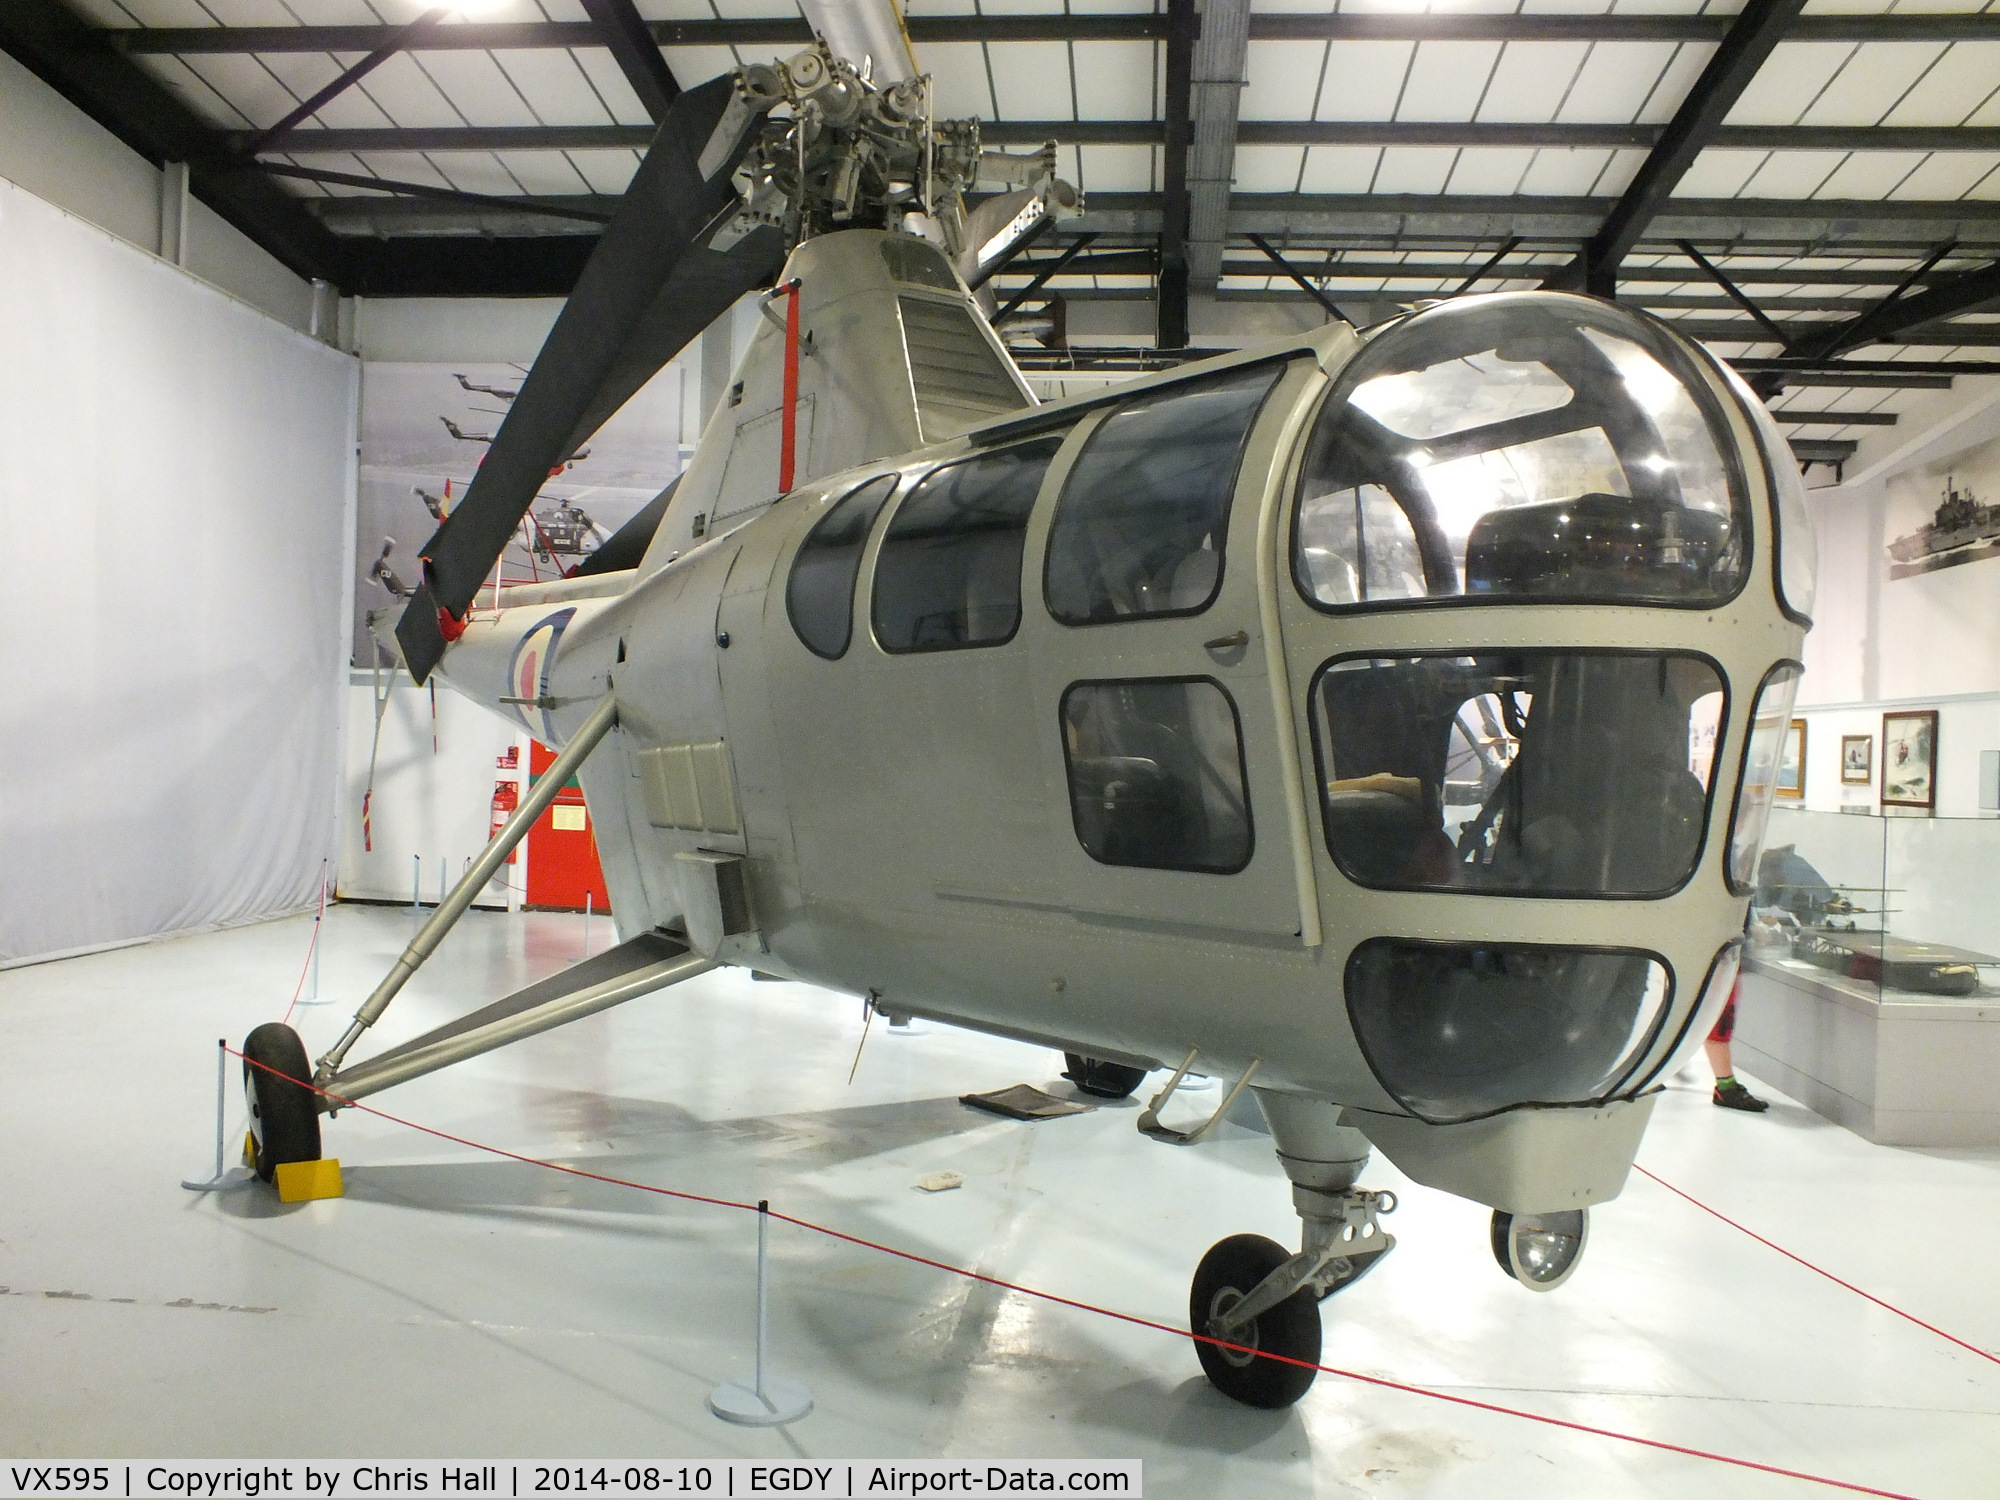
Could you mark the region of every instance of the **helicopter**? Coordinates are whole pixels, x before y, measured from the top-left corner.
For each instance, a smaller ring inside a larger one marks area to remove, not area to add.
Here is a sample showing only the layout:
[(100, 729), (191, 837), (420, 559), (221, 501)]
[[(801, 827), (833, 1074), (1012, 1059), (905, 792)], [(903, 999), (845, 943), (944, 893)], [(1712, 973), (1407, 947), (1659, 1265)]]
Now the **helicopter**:
[[(1489, 1252), (1523, 1288), (1554, 1290), (1580, 1263), (1592, 1208), (1619, 1195), (1664, 1077), (1699, 1043), (1730, 993), (1813, 599), (1813, 544), (1798, 473), (1761, 402), (1718, 359), (1636, 309), (1566, 292), (1465, 295), (1364, 331), (1339, 322), (1063, 401), (1038, 405), (967, 285), (995, 223), (964, 208), (973, 183), (1009, 188), (1003, 223), (1076, 210), (1051, 160), (981, 152), (975, 121), (940, 121), (892, 12), (808, 5), (815, 45), (680, 94), (463, 498), (422, 551), (420, 581), (369, 623), (420, 683), (435, 674), (560, 754), (320, 1059), (277, 1022), (245, 1042), (255, 1170), (319, 1156), (322, 1112), (726, 964), (859, 995), (893, 1023), (919, 1017), (1057, 1049), (1085, 1091), (1121, 1097), (1166, 1070), (1137, 1127), (1166, 1146), (1195, 1145), (1250, 1094), (1266, 1120), (1302, 1226), (1297, 1250), (1242, 1233), (1219, 1240), (1193, 1271), (1188, 1312), (1207, 1379), (1245, 1405), (1286, 1407), (1312, 1384), (1325, 1299), (1371, 1272), (1391, 1249), (1394, 1195), (1359, 1183), (1375, 1149), (1413, 1180), (1490, 1206)], [(368, 1059), (349, 1055), (572, 774), (589, 804), (621, 943), (571, 969)], [(489, 590), (487, 576), (547, 474), (706, 324), (746, 295), (763, 316), (683, 475), (569, 579)], [(1177, 1129), (1164, 1114), (1194, 1072), (1231, 1081), (1207, 1119)]]

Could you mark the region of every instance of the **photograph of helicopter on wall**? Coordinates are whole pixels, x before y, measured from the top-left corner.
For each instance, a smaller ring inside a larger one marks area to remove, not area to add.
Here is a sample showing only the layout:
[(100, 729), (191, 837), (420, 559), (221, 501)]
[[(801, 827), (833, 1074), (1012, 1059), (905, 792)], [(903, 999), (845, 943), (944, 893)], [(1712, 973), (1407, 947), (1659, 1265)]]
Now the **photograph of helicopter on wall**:
[[(365, 365), (361, 411), (356, 601), (351, 660), (364, 667), (374, 660), (363, 619), (367, 612), (406, 596), (420, 578), (419, 550), (467, 491), (522, 385), (526, 371), (513, 365), (478, 363), (443, 365), (377, 361)], [(676, 364), (660, 372), (584, 446), (555, 466), (496, 565), (505, 583), (546, 581), (567, 576), (680, 472), (683, 441), (681, 370)]]

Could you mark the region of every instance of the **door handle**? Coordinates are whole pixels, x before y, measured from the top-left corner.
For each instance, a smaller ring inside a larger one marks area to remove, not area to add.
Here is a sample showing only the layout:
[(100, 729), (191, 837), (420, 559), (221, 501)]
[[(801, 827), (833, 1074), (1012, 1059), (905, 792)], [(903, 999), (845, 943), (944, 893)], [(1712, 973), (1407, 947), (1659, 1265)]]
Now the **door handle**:
[(1231, 650), (1247, 646), (1251, 638), (1247, 630), (1240, 629), (1232, 633), (1204, 642), (1205, 649), (1212, 651)]

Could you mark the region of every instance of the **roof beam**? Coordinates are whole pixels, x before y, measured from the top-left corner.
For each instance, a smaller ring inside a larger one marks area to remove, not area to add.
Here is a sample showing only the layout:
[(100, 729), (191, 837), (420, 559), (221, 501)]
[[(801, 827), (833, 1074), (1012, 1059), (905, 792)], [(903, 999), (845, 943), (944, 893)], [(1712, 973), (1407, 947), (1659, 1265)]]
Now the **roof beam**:
[(1549, 284), (1578, 285), (1597, 295), (1614, 295), (1618, 268), (1667, 201), (1789, 27), (1797, 20), (1806, 0), (1748, 0), (1626, 190), (1572, 265)]
[(1993, 324), (1929, 326), (1962, 314), (1978, 312), (2000, 302), (2000, 261), (1933, 284), (1924, 292), (1902, 297), (1893, 293), (1874, 308), (1817, 337), (1801, 341), (1800, 353), (1824, 359), (1875, 342), (1893, 341), (1910, 342), (1928, 341), (1933, 337), (1950, 337), (1966, 343), (2000, 342), (2000, 328)]
[[(1251, 241), (1279, 271), (1315, 300), (1332, 320), (1352, 324), (1346, 316), (1320, 287), (1315, 285), (1261, 235), (1250, 235)], [(1219, 271), (1228, 271), (1228, 266), (1219, 266)]]
[(299, 104), (274, 124), (257, 135), (244, 146), (243, 155), (250, 156), (274, 149), (303, 122), (368, 75), (446, 19), (451, 11), (441, 6), (426, 11), (409, 24), (392, 32), (382, 44)]
[(1162, 191), (1158, 196), (1160, 265), (1156, 285), (1156, 345), (1164, 349), (1185, 348), (1188, 342), (1188, 172), (1192, 127), (1192, 64), (1201, 23), (1193, 0), (1168, 0), (1168, 32), (1164, 63)]
[[(1732, 17), (1716, 15), (1590, 15), (1252, 14), (1248, 34), (1251, 40), (1721, 42)], [(102, 34), (111, 44), (134, 55), (309, 52), (364, 53), (374, 50), (394, 26), (350, 25), (285, 27), (111, 28)], [(1168, 17), (1144, 15), (909, 17), (905, 23), (914, 42), (1158, 40), (1168, 36)], [(1805, 16), (1787, 32), (1797, 42), (2000, 40), (2000, 13), (1908, 13)], [(421, 42), (424, 50), (488, 50), (603, 46), (590, 22), (465, 23), (440, 28)], [(645, 22), (656, 46), (802, 46), (810, 41), (810, 27), (797, 17)]]
[[(1587, 124), (1374, 122), (1253, 120), (1235, 122), (1229, 155), (1235, 145), (1517, 147), (1568, 149), (1652, 149), (1662, 141), (1664, 126)], [(363, 128), (294, 131), (284, 149), (300, 151), (391, 151), (575, 149), (644, 147), (652, 135), (647, 126), (557, 126)], [(2000, 152), (2000, 127), (1741, 126), (1719, 128), (1707, 145), (1727, 149), (1926, 152), (1949, 151)], [(989, 144), (1038, 144), (1053, 139), (1065, 144), (1164, 144), (1166, 128), (1161, 120), (1014, 120), (981, 122), (981, 139)], [(1225, 86), (1202, 87), (1203, 106)], [(1202, 151), (1201, 126), (1197, 122), (1194, 141), (1198, 163)], [(1209, 181), (1198, 166), (1192, 181)], [(1232, 100), (1241, 84), (1226, 85)], [(1213, 127), (1222, 139), (1222, 120)]]
[(1204, 0), (1200, 14), (1200, 33), (1192, 57), (1193, 127), (1189, 173), (1190, 191), (1188, 253), (1190, 286), (1208, 294), (1216, 287), (1228, 228), (1228, 202), (1234, 175), (1240, 96), (1245, 81), (1250, 0)]
[(641, 103), (656, 124), (662, 121), (681, 88), (632, 0), (580, 0), (599, 39), (609, 50)]
[[(1906, 255), (1912, 243), (1928, 248), (1955, 237), (1966, 256), (1991, 253), (1977, 247), (2000, 243), (2000, 199), (1914, 200), (1672, 199), (1650, 230), (1662, 242), (1685, 239), (1701, 244), (1736, 241), (1751, 235), (1786, 247), (1771, 254)], [(1596, 231), (1613, 199), (1543, 196), (1237, 193), (1231, 196), (1231, 233), (1289, 234), (1294, 243), (1305, 237), (1334, 235), (1382, 240), (1395, 247), (1413, 240), (1440, 239), (1477, 245), (1518, 233), (1528, 240), (1578, 242)], [(1108, 233), (1149, 234), (1158, 232), (1160, 195), (1097, 191), (1088, 197), (1084, 227)], [(1897, 248), (1869, 249), (1876, 241)]]
[(1897, 423), (1897, 414), (1890, 412), (1841, 412), (1786, 409), (1772, 411), (1773, 417), (1782, 424), (1801, 426), (1891, 426)]
[(242, 172), (227, 160), (223, 136), (191, 111), (137, 63), (110, 48), (78, 16), (56, 0), (17, 0), (0, 6), (0, 46), (137, 153), (156, 164), (187, 162), (192, 193), (295, 273), (305, 277), (340, 281), (345, 251), (343, 243), (305, 211), (296, 198), (262, 174)]
[(328, 185), (352, 187), (387, 194), (568, 220), (608, 224), (614, 215), (597, 208), (554, 204), (529, 198), (484, 195), (418, 183), (307, 168), (278, 163), (262, 163), (255, 169), (269, 174)]
[(1955, 361), (1926, 363), (1837, 361), (1822, 362), (1816, 367), (1802, 366), (1799, 362), (1779, 359), (1738, 358), (1727, 361), (1741, 373), (1750, 374), (1772, 371), (1784, 373), (1788, 387), (1949, 390), (1956, 375), (2000, 374), (2000, 363)]
[(1521, 236), (1512, 236), (1506, 242), (1460, 282), (1455, 287), (1448, 295), (1455, 298), (1468, 292), (1496, 268), (1503, 260), (1517, 249), (1521, 242)]

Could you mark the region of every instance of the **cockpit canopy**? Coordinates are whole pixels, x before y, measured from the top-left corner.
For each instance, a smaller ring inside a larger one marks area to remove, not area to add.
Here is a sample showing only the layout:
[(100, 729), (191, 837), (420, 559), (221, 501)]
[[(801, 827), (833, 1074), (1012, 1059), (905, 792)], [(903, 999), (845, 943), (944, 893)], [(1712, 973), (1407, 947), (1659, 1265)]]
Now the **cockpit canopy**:
[(1661, 328), (1622, 308), (1584, 298), (1541, 293), (1483, 297), (1429, 309), (1377, 335), (1340, 375), (1307, 445), (1293, 542), (1295, 577), (1309, 600), (1330, 611), (1471, 601), (1589, 601), (1711, 607), (1735, 595), (1747, 574), (1750, 534), (1744, 471), (1721, 404), (1690, 353)]

